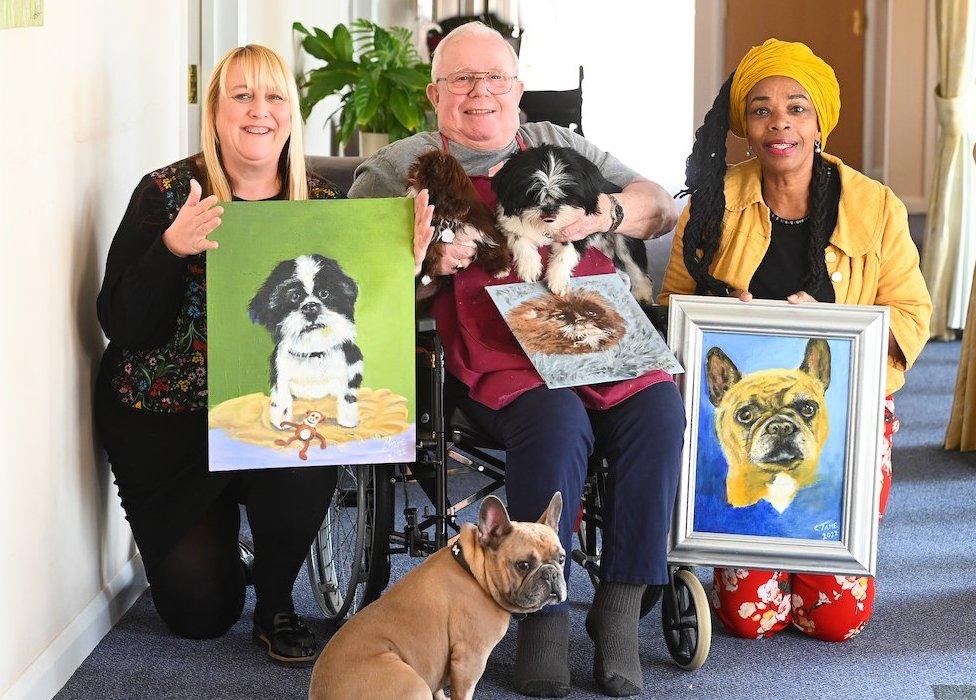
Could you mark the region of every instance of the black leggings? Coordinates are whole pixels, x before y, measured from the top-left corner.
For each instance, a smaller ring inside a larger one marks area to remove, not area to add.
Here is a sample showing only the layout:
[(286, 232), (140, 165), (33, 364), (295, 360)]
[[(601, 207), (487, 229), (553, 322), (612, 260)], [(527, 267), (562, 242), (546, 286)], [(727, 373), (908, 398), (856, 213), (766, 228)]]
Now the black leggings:
[(218, 637), (228, 631), (241, 616), (245, 597), (244, 571), (239, 557), (240, 503), (244, 504), (254, 541), (255, 558), (253, 575), (256, 597), (255, 620), (267, 628), (277, 612), (293, 611), (292, 590), (303, 561), (327, 511), (337, 478), (336, 467), (310, 467), (294, 470), (271, 470), (237, 474), (202, 516), (158, 563), (147, 571), (153, 601), (164, 622), (179, 636), (197, 639)]

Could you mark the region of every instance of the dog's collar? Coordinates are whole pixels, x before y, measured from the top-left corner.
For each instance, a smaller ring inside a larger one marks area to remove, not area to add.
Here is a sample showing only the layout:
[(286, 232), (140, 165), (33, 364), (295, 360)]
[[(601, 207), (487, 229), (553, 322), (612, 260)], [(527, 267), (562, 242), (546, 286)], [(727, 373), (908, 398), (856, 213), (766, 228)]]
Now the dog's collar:
[(294, 357), (302, 359), (324, 357), (327, 353), (323, 351), (319, 351), (307, 353), (301, 353), (289, 350), (289, 354)]
[[(456, 541), (450, 548), (451, 553), (456, 562), (469, 574), (474, 578), (474, 574), (469, 564), (464, 556), (460, 541)], [(516, 619), (520, 620), (526, 617), (526, 613), (514, 613), (509, 611)]]
[(450, 550), (456, 562), (469, 574), (473, 576), (474, 575), (463, 553), (463, 549), (459, 541), (451, 546)]

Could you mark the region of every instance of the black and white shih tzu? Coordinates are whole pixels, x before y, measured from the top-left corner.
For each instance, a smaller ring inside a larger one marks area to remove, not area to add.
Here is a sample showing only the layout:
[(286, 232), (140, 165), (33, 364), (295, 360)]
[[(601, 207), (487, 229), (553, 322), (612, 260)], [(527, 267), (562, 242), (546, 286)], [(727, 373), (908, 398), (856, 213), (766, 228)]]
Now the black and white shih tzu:
[(276, 429), (284, 429), (283, 423), (292, 421), (292, 398), (317, 399), (334, 396), (337, 403), (337, 423), (344, 427), (356, 427), (359, 422), (358, 392), (362, 381), (363, 356), (355, 341), (354, 307), (358, 294), (357, 283), (344, 272), (336, 261), (318, 254), (311, 254), (278, 263), (250, 302), (249, 313), (252, 321), (265, 327), (277, 343), (270, 357), (270, 384), (271, 420)]
[(514, 154), (495, 175), (491, 183), (497, 199), (497, 218), (499, 229), (505, 234), (518, 276), (525, 281), (538, 281), (542, 275), (542, 260), (537, 247), (549, 244), (551, 253), (545, 274), (546, 284), (558, 296), (566, 293), (572, 273), (586, 248), (595, 247), (612, 259), (619, 273), (629, 282), (632, 293), (638, 301), (649, 304), (653, 301), (652, 284), (645, 271), (635, 260), (647, 260), (643, 241), (612, 233), (595, 233), (572, 243), (553, 242), (552, 236), (571, 222), (581, 208), (588, 215), (599, 212), (598, 202), (600, 193), (618, 193), (622, 189), (604, 178), (595, 164), (571, 148), (543, 145)]

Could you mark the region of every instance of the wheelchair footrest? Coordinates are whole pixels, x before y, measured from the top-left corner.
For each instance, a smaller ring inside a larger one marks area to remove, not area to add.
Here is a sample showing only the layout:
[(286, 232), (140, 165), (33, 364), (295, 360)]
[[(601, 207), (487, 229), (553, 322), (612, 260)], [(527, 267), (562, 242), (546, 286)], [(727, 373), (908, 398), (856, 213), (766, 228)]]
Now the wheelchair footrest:
[(597, 573), (599, 569), (599, 556), (589, 556), (579, 549), (573, 549), (571, 556), (573, 561), (577, 564), (581, 566), (587, 571), (593, 573)]

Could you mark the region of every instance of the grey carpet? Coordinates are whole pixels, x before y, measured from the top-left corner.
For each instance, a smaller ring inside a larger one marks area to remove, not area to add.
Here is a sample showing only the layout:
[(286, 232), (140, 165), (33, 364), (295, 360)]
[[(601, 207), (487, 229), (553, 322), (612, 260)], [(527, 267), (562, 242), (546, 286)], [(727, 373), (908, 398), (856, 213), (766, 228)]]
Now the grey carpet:
[[(878, 593), (874, 618), (862, 634), (847, 643), (831, 645), (789, 631), (769, 640), (749, 641), (728, 637), (717, 622), (707, 663), (697, 672), (683, 672), (672, 663), (661, 637), (659, 607), (641, 622), (641, 647), (647, 698), (900, 698), (976, 698), (976, 551), (973, 532), (976, 521), (976, 454), (945, 453), (939, 448), (950, 407), (959, 350), (959, 342), (929, 345), (896, 400), (902, 428), (895, 441), (893, 492), (880, 539)], [(260, 650), (250, 644), (250, 615), (254, 600), (250, 592), (244, 617), (223, 639), (190, 642), (171, 635), (156, 615), (148, 595), (143, 596), (86, 660), (56, 697), (63, 700), (102, 698), (304, 698), (310, 671), (281, 669), (265, 662)], [(572, 582), (571, 665), (576, 698), (600, 697), (591, 676), (592, 646), (582, 626), (592, 588), (577, 566)], [(494, 652), (476, 695), (485, 698), (515, 698), (511, 685), (515, 625)], [(328, 628), (316, 611), (303, 574), (296, 585), (296, 602), (317, 632), (327, 636)], [(417, 561), (400, 557), (394, 564), (396, 577)], [(698, 571), (706, 579), (710, 570)]]

